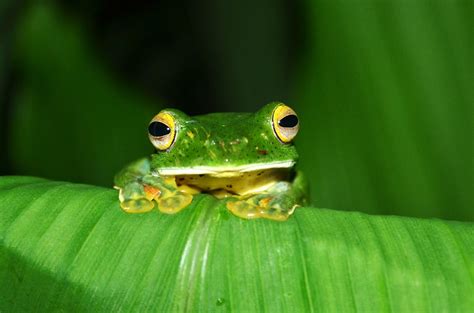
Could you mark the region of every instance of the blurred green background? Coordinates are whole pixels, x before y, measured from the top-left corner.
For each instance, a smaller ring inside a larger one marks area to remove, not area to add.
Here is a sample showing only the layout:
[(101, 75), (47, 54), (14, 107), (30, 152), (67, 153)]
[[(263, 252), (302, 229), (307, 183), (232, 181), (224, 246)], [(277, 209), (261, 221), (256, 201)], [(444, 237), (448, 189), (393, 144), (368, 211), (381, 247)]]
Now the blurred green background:
[(176, 107), (192, 115), (220, 111), (253, 111), (269, 101), (280, 100), (293, 106), (301, 118), (302, 128), (296, 143), (300, 152), (300, 166), (310, 179), (313, 206), (373, 213), (466, 220), (474, 221), (474, 132), (473, 1), (428, 1), (293, 1), (289, 0), (235, 1), (144, 1), (137, 3), (121, 1), (47, 1), (37, 2), (3, 0), (0, 5), (0, 174), (27, 175), (107, 186), (111, 186), (114, 173), (129, 162), (153, 151), (146, 135), (146, 124), (163, 107)]

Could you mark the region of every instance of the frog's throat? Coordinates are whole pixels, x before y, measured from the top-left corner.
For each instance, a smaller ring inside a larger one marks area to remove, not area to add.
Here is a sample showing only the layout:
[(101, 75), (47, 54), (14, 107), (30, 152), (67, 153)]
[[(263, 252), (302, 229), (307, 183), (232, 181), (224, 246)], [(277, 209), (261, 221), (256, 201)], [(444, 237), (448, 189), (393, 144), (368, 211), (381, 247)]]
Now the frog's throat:
[(239, 173), (256, 171), (261, 170), (284, 168), (290, 168), (294, 166), (295, 162), (296, 161), (291, 160), (283, 161), (266, 163), (262, 163), (248, 164), (237, 166), (203, 166), (181, 167), (172, 167), (160, 168), (155, 171), (155, 173), (161, 176), (190, 175), (202, 175), (200, 174), (210, 175), (216, 177), (230, 177), (238, 175)]

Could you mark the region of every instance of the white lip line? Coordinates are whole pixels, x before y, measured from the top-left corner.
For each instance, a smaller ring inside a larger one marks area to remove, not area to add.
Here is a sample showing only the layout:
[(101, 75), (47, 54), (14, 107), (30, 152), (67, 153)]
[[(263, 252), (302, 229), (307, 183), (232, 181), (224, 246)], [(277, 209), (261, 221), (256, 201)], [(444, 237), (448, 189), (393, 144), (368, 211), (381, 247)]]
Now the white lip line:
[(267, 169), (280, 168), (288, 168), (292, 167), (295, 163), (295, 161), (290, 160), (288, 161), (267, 163), (261, 164), (250, 164), (239, 166), (230, 167), (224, 166), (215, 167), (209, 166), (198, 166), (186, 168), (173, 167), (165, 168), (158, 169), (156, 172), (160, 175), (188, 175), (211, 174), (221, 173), (238, 172), (247, 172)]

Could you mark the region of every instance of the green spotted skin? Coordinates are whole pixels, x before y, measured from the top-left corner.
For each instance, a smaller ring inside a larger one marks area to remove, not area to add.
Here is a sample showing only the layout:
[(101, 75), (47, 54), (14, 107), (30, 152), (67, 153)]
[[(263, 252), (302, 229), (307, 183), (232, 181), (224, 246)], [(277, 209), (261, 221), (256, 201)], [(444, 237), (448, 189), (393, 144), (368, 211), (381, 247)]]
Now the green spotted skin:
[(200, 116), (190, 117), (180, 111), (172, 109), (165, 110), (177, 117), (177, 134), (173, 145), (167, 151), (160, 151), (151, 156), (151, 168), (156, 169), (170, 167), (217, 166), (239, 166), (249, 164), (257, 164), (281, 161), (297, 161), (298, 155), (293, 144), (284, 144), (274, 134), (272, 123), (272, 112), (278, 103), (270, 103), (256, 113), (214, 113)]

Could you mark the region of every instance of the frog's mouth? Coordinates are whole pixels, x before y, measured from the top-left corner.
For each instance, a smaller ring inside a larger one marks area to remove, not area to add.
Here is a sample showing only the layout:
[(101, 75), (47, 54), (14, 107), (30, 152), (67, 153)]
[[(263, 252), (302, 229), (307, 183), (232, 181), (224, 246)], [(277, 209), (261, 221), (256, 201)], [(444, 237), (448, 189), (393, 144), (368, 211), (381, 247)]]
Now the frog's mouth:
[(291, 177), (291, 169), (295, 163), (294, 161), (285, 161), (260, 164), (253, 164), (231, 167), (217, 167), (203, 166), (188, 168), (163, 168), (158, 171), (159, 175), (166, 177), (173, 178), (178, 187), (190, 187), (199, 192), (204, 192), (213, 194), (217, 197), (225, 197), (229, 195), (239, 195), (243, 196), (262, 192), (274, 185), (276, 182), (287, 180)]
[(240, 176), (242, 173), (259, 171), (273, 169), (282, 169), (294, 167), (295, 161), (290, 160), (288, 161), (284, 161), (265, 163), (261, 163), (249, 164), (237, 166), (195, 166), (183, 168), (184, 167), (175, 167), (161, 168), (157, 170), (157, 173), (162, 176), (196, 175), (205, 175), (215, 177), (233, 177)]

